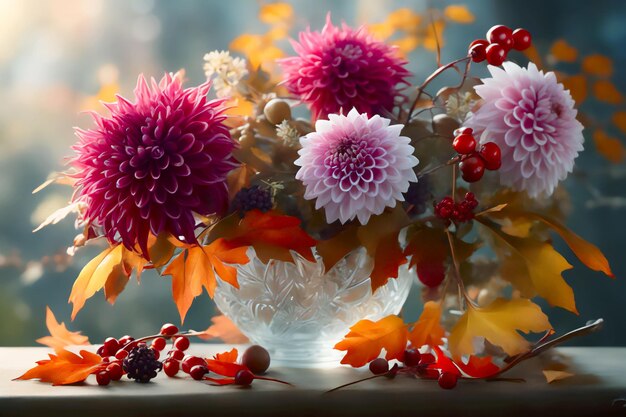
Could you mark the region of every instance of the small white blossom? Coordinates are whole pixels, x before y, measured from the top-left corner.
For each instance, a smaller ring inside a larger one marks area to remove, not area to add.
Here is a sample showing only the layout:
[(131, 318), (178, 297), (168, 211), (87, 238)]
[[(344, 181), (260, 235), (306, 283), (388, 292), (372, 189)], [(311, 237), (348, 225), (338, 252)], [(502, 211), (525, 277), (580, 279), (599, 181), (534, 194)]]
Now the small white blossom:
[(277, 126), (276, 133), (279, 138), (283, 140), (286, 145), (295, 147), (299, 145), (299, 141), (300, 135), (298, 131), (293, 127), (291, 125), (288, 120), (284, 120), (279, 124)]
[(213, 87), (218, 97), (223, 97), (231, 95), (232, 91), (238, 84), (244, 76), (248, 73), (245, 60), (237, 57), (232, 57), (228, 51), (213, 51), (204, 55), (204, 68), (206, 77), (213, 80)]
[(464, 93), (460, 93), (452, 94), (448, 97), (446, 104), (446, 110), (447, 114), (453, 117), (462, 122), (465, 120), (468, 114), (476, 101), (472, 99), (472, 94), (468, 92)]

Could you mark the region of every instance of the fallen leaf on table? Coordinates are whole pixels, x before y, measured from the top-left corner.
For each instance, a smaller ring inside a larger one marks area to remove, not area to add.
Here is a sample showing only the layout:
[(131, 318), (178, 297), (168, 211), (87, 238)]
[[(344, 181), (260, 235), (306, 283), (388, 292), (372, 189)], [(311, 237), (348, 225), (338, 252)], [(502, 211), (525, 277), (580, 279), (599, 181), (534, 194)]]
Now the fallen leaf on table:
[(60, 351), (65, 347), (71, 345), (89, 345), (88, 337), (80, 334), (80, 331), (74, 332), (69, 331), (63, 322), (59, 323), (50, 308), (46, 306), (46, 325), (50, 335), (37, 339), (36, 342), (50, 347), (56, 351)]
[(206, 340), (214, 338), (220, 339), (227, 344), (235, 344), (248, 343), (249, 339), (245, 336), (229, 318), (223, 315), (219, 315), (212, 318), (211, 320), (213, 324), (206, 329), (200, 337), (202, 339)]
[(341, 362), (343, 364), (348, 364), (354, 367), (360, 367), (368, 363), (378, 357), (383, 347), (386, 351), (386, 359), (402, 359), (407, 343), (408, 332), (403, 320), (394, 315), (390, 315), (376, 322), (369, 320), (361, 320), (351, 327), (349, 332), (344, 339), (335, 345), (334, 348), (341, 351), (347, 351)]
[(563, 371), (551, 370), (543, 370), (542, 372), (544, 375), (546, 379), (547, 383), (552, 383), (556, 381), (562, 380), (574, 376), (575, 374)]
[(24, 374), (15, 380), (23, 380), (38, 379), (44, 382), (49, 382), (55, 385), (66, 385), (84, 381), (89, 375), (104, 367), (107, 365), (102, 363), (102, 359), (99, 355), (83, 350), (80, 351), (80, 356), (66, 350), (61, 350), (54, 354), (49, 354), (50, 359), (38, 361), (37, 366), (29, 370)]
[(221, 353), (217, 353), (213, 358), (214, 360), (224, 362), (230, 363), (234, 363), (237, 361), (238, 355), (238, 349), (234, 348), (230, 350), (231, 351)]

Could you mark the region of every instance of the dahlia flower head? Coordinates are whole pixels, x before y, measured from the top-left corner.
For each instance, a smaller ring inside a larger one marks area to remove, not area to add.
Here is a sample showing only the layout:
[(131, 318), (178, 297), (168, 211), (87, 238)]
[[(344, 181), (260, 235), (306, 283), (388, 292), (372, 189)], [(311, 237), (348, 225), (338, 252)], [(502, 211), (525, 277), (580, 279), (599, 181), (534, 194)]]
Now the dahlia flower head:
[(476, 133), (480, 135), (480, 143), (494, 142), (500, 147), (502, 154), (502, 166), (499, 171), (501, 183), (518, 191), (526, 191), (532, 198), (551, 195), (559, 182), (567, 177), (568, 173), (572, 172), (575, 159), (583, 148), (583, 125), (576, 119), (577, 111), (574, 107), (575, 103), (570, 94), (557, 80), (553, 72), (544, 73), (537, 68), (535, 64), (529, 63), (528, 68), (523, 68), (512, 62), (505, 62), (502, 69), (492, 66), (488, 66), (492, 77), (482, 80), (483, 84), (475, 87), (476, 92), (485, 102), (467, 121), (465, 125), (473, 128)]
[(395, 207), (397, 201), (404, 201), (403, 193), (407, 192), (410, 182), (416, 182), (417, 178), (413, 169), (418, 163), (418, 159), (413, 155), (414, 149), (410, 144), (410, 138), (400, 135), (403, 124), (390, 125), (390, 120), (376, 115), (369, 117), (353, 108), (347, 115), (329, 114), (329, 120), (318, 120), (315, 125), (315, 131), (301, 138), (300, 156), (294, 163), (301, 167), (296, 174), (296, 178), (304, 183), (305, 189), (304, 199), (316, 199), (315, 205), (316, 209), (324, 208), (328, 223), (338, 220), (343, 224), (356, 218), (362, 224), (366, 224), (371, 216), (380, 214), (388, 207)]
[(393, 110), (396, 97), (400, 96), (400, 84), (409, 84), (406, 80), (411, 74), (405, 67), (407, 61), (399, 57), (395, 47), (376, 40), (363, 26), (355, 30), (343, 23), (341, 27), (334, 26), (328, 13), (326, 23), (321, 32), (307, 30), (299, 33), (299, 42), (291, 41), (297, 56), (280, 59), (279, 63), (284, 73), (284, 84), (290, 92), (309, 105), (314, 119), (325, 118), (330, 114), (339, 113), (355, 108), (360, 112), (371, 115)]
[(87, 207), (82, 219), (103, 229), (103, 234), (112, 242), (121, 242), (130, 249), (139, 248), (144, 256), (148, 257), (147, 243), (149, 235), (165, 232), (189, 243), (196, 242), (194, 213), (202, 215), (220, 214), (228, 209), (227, 173), (238, 165), (231, 154), (235, 145), (224, 122), (223, 100), (207, 100), (210, 83), (205, 83), (197, 87), (184, 89), (178, 75), (166, 74), (158, 83), (152, 78), (150, 86), (142, 74), (139, 78), (135, 90), (135, 103), (117, 95), (117, 102), (105, 104), (111, 114), (107, 117), (92, 113), (97, 127), (89, 130), (75, 129), (79, 140), (73, 148), (77, 155), (69, 160), (77, 178), (74, 200), (85, 202)]

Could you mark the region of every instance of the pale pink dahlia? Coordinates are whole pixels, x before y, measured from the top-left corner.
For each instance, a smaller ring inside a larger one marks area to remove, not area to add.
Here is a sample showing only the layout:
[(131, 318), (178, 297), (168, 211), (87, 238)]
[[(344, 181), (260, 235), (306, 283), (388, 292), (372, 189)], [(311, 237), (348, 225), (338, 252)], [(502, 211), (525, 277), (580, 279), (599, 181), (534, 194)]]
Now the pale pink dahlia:
[(225, 175), (237, 165), (231, 154), (235, 144), (225, 126), (222, 101), (209, 101), (206, 96), (210, 86), (209, 82), (195, 88), (183, 89), (180, 78), (167, 73), (159, 83), (153, 79), (150, 87), (144, 77), (140, 76), (135, 90), (136, 102), (131, 102), (119, 96), (117, 102), (106, 105), (111, 113), (108, 118), (94, 113), (96, 128), (92, 130), (77, 129), (78, 142), (73, 148), (77, 154), (70, 162), (77, 172), (77, 178), (75, 199), (88, 204), (83, 219), (100, 227), (109, 241), (120, 241), (129, 248), (139, 247), (146, 256), (148, 235), (167, 232), (190, 243), (196, 241), (194, 230), (196, 225), (194, 213), (205, 215), (224, 212), (228, 206), (228, 196)]
[(306, 188), (304, 198), (309, 199), (316, 199), (316, 209), (324, 208), (328, 223), (338, 220), (344, 223), (357, 217), (362, 225), (367, 223), (371, 215), (381, 214), (386, 207), (394, 207), (397, 201), (404, 201), (403, 194), (409, 189), (409, 183), (418, 181), (413, 169), (418, 163), (408, 137), (400, 136), (403, 125), (390, 125), (390, 120), (375, 115), (369, 119), (366, 113), (360, 114), (355, 108), (346, 115), (329, 114), (329, 120), (318, 120), (315, 125), (316, 131), (311, 133), (300, 139), (302, 147), (295, 164), (301, 167), (295, 177), (302, 181)]
[(308, 30), (299, 33), (299, 42), (291, 41), (297, 56), (286, 58), (279, 61), (285, 74), (284, 83), (288, 90), (310, 106), (314, 118), (325, 118), (330, 114), (355, 108), (360, 112), (370, 115), (393, 110), (395, 99), (399, 96), (400, 84), (407, 83), (406, 78), (412, 74), (404, 68), (407, 63), (397, 55), (396, 48), (374, 39), (364, 27), (354, 30), (344, 23), (340, 28), (333, 25), (328, 14), (326, 23), (321, 32)]
[(571, 95), (557, 80), (553, 72), (543, 73), (533, 63), (529, 63), (528, 68), (522, 68), (511, 62), (505, 62), (502, 68), (488, 66), (493, 78), (482, 79), (483, 84), (474, 88), (485, 102), (468, 120), (466, 124), (480, 134), (482, 143), (492, 141), (499, 145), (502, 152), (502, 166), (499, 171), (501, 183), (520, 191), (525, 190), (532, 197), (552, 194), (559, 181), (563, 180), (572, 171), (575, 159), (583, 148), (582, 124), (576, 118), (577, 113)]

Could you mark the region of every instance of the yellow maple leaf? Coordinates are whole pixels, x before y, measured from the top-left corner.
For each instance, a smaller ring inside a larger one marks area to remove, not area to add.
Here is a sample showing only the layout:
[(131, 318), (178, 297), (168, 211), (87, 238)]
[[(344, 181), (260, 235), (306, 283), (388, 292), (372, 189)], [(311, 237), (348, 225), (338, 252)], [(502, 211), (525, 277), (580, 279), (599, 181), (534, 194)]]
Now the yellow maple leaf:
[(54, 314), (48, 306), (46, 308), (46, 326), (50, 334), (51, 335), (37, 339), (36, 342), (50, 347), (57, 351), (59, 351), (65, 347), (75, 345), (88, 345), (89, 343), (88, 337), (80, 334), (82, 332), (72, 332), (68, 330), (63, 322), (59, 323), (56, 319)]
[(289, 21), (293, 16), (293, 7), (288, 3), (281, 2), (277, 3), (272, 3), (263, 5), (260, 9), (259, 14), (259, 19), (263, 22), (268, 24), (272, 24), (283, 23)]
[(547, 316), (541, 311), (540, 307), (529, 300), (524, 298), (508, 300), (499, 298), (486, 307), (480, 308), (469, 305), (466, 312), (459, 320), (452, 330), (449, 337), (449, 349), (455, 359), (475, 353), (474, 344), (474, 338), (483, 337), (491, 343), (500, 347), (509, 355), (515, 355), (525, 352), (529, 347), (529, 342), (518, 332), (542, 332), (551, 329)]
[(448, 5), (444, 10), (444, 16), (448, 19), (457, 23), (466, 24), (472, 23), (476, 20), (474, 16), (465, 5)]
[(413, 326), (409, 333), (408, 338), (413, 347), (418, 348), (424, 345), (433, 346), (438, 346), (443, 343), (442, 339), (445, 333), (443, 328), (440, 323), (441, 317), (441, 305), (437, 302), (429, 301), (425, 303), (422, 313), (417, 321)]
[(81, 271), (73, 285), (71, 293), (68, 301), (73, 304), (73, 308), (71, 317), (73, 321), (77, 313), (81, 310), (85, 303), (85, 301), (105, 286), (106, 282), (110, 279), (114, 280), (119, 279), (119, 275), (126, 275), (122, 263), (122, 257), (123, 245), (117, 244), (106, 249), (88, 263)]
[(550, 383), (572, 377), (576, 374), (574, 374), (569, 372), (556, 370), (549, 370), (547, 369), (542, 371), (543, 374), (546, 379), (546, 382), (550, 384)]
[(383, 348), (386, 350), (386, 360), (402, 359), (407, 343), (407, 329), (402, 319), (394, 315), (390, 315), (376, 322), (369, 320), (361, 320), (351, 327), (349, 332), (344, 339), (335, 345), (334, 348), (341, 351), (347, 351), (341, 362), (343, 364), (348, 364), (354, 367), (360, 367), (377, 358)]

